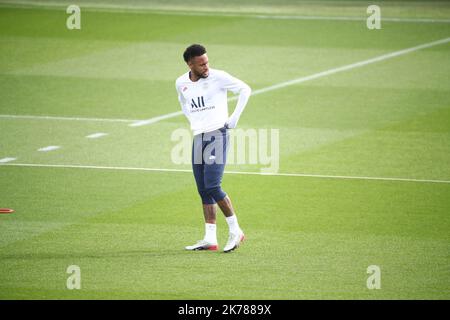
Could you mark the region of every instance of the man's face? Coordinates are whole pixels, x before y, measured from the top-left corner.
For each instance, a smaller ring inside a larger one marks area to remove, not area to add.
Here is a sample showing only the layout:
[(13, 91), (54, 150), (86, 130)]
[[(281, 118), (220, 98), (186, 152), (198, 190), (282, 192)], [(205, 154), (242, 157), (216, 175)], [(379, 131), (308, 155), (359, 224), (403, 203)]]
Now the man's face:
[(209, 66), (207, 54), (202, 54), (204, 55), (194, 57), (188, 62), (188, 66), (190, 67), (192, 73), (194, 73), (197, 77), (202, 78), (207, 78), (209, 74)]

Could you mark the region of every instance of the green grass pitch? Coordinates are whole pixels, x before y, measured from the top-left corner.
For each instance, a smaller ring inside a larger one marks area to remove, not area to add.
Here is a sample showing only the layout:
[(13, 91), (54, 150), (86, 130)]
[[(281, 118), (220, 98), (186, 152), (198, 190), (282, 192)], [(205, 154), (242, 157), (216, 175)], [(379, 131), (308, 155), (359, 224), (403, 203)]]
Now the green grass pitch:
[[(81, 1), (81, 30), (66, 29), (66, 2), (0, 2), (0, 158), (17, 158), (0, 166), (0, 207), (15, 208), (14, 214), (0, 214), (0, 299), (450, 299), (450, 43), (444, 43), (348, 70), (252, 96), (238, 125), (243, 129), (279, 129), (280, 142), (280, 173), (308, 174), (312, 176), (225, 174), (223, 186), (232, 199), (247, 240), (236, 252), (187, 252), (182, 248), (203, 237), (201, 204), (188, 165), (171, 162), (172, 131), (189, 126), (183, 115), (139, 127), (129, 127), (130, 122), (180, 111), (173, 81), (187, 69), (180, 54), (191, 43), (203, 43), (207, 48), (211, 67), (225, 70), (248, 83), (255, 90), (450, 37), (450, 6), (448, 2), (405, 1), (381, 2), (382, 29), (370, 31), (365, 24), (367, 1), (255, 1), (169, 1)], [(67, 290), (67, 266), (78, 265), (81, 270), (81, 290)], [(381, 289), (367, 289), (368, 267), (374, 265), (381, 267)], [(219, 244), (223, 249), (229, 232), (224, 218), (218, 215)], [(263, 165), (229, 165), (227, 171), (258, 172)], [(53, 145), (61, 148), (48, 152), (37, 152), (39, 148)], [(97, 139), (84, 138), (98, 131), (109, 134)], [(392, 180), (348, 179), (344, 177), (396, 178)], [(169, 171), (146, 171), (132, 168), (161, 168)], [(85, 119), (120, 119), (125, 121), (90, 121)]]

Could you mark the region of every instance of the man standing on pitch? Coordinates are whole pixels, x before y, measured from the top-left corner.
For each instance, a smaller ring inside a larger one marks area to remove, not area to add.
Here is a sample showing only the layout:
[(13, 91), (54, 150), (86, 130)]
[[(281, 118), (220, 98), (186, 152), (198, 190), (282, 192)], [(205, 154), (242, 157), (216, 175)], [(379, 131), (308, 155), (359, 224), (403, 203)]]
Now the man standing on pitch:
[[(228, 130), (236, 127), (240, 116), (246, 105), (251, 93), (251, 89), (247, 84), (223, 71), (209, 68), (208, 58), (204, 47), (198, 44), (193, 44), (185, 50), (183, 57), (190, 70), (176, 80), (176, 88), (181, 108), (189, 121), (194, 135), (192, 154), (192, 165), (198, 191), (202, 200), (205, 223), (205, 237), (192, 246), (187, 246), (186, 250), (218, 250), (216, 231), (216, 218), (217, 204), (223, 213), (229, 226), (229, 238), (223, 252), (229, 252), (237, 248), (244, 239), (244, 233), (240, 228), (230, 198), (221, 188), (221, 184), (226, 158), (229, 136)], [(232, 115), (228, 116), (227, 92), (229, 91), (239, 95), (236, 107)]]

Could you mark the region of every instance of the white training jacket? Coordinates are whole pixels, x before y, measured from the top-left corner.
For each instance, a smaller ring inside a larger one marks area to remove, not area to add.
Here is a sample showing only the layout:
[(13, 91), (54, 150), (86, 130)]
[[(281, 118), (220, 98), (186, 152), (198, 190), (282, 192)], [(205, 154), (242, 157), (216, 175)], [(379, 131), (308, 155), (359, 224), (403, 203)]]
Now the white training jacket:
[[(210, 68), (208, 78), (201, 78), (195, 82), (191, 81), (189, 77), (189, 72), (185, 73), (176, 80), (176, 89), (178, 94), (178, 98), (183, 112), (189, 120), (194, 135), (212, 131), (224, 127), (225, 123), (230, 128), (235, 128), (240, 116), (246, 105), (251, 94), (251, 89), (247, 84), (224, 71)], [(228, 115), (228, 105), (227, 90), (239, 95), (236, 107), (230, 118)]]

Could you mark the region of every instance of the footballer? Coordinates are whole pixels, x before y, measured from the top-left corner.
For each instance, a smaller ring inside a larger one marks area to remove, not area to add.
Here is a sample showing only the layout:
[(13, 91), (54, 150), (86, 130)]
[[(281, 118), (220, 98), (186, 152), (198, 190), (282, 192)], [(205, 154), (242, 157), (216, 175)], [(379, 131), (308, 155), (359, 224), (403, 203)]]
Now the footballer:
[[(229, 227), (229, 238), (223, 250), (229, 252), (236, 249), (245, 238), (244, 233), (238, 224), (238, 220), (230, 198), (221, 188), (221, 184), (225, 166), (229, 137), (229, 129), (235, 128), (251, 94), (251, 89), (247, 84), (224, 71), (210, 68), (206, 49), (202, 45), (194, 44), (184, 50), (183, 58), (190, 70), (176, 79), (176, 88), (180, 104), (183, 112), (189, 121), (194, 135), (192, 151), (192, 168), (198, 191), (202, 202), (205, 225), (205, 231), (204, 238), (193, 245), (187, 246), (186, 250), (219, 250), (216, 232), (216, 218), (217, 206), (221, 209)], [(234, 112), (229, 117), (227, 96), (228, 90), (239, 95)]]

